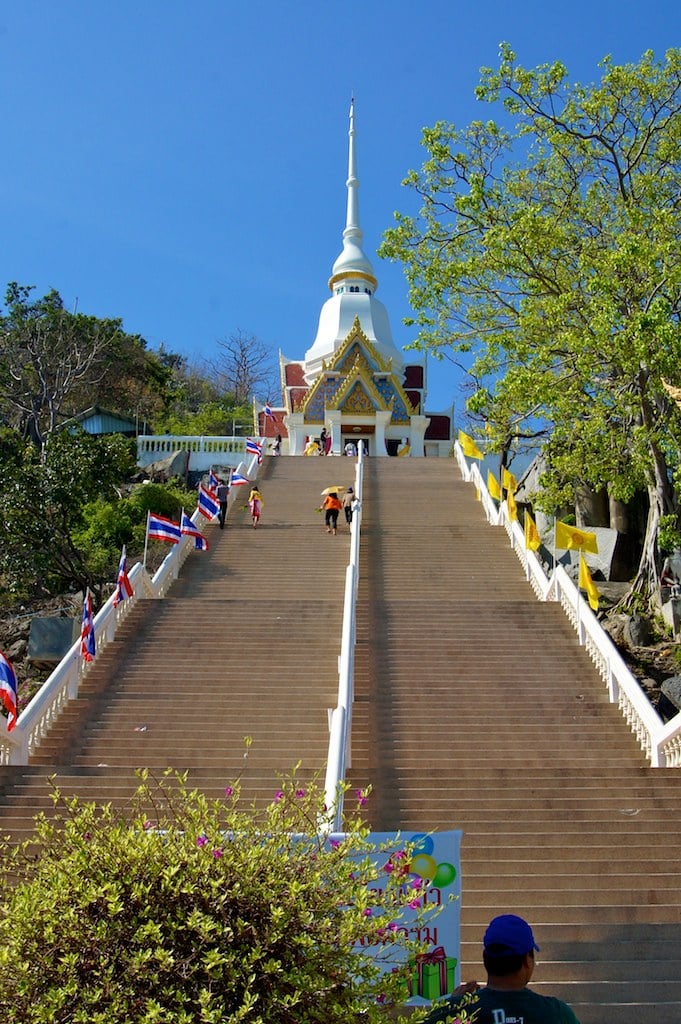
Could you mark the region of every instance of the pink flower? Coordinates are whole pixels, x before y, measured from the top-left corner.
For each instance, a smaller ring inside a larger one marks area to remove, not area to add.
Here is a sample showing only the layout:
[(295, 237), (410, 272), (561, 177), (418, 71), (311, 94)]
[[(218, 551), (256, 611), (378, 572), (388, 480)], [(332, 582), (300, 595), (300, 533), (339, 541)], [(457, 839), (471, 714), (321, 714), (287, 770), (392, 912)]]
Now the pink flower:
[(225, 795), (228, 799), (234, 795), (234, 787), (230, 785), (229, 785), (225, 787)]
[(418, 898), (414, 898), (406, 904), (411, 909), (418, 909), (421, 905), (421, 900)]
[(359, 807), (360, 806), (365, 806), (368, 801), (364, 791), (365, 790), (359, 789), (355, 791)]
[(196, 843), (197, 847), (201, 848), (206, 845), (208, 841), (206, 835), (201, 835), (197, 837)]
[(305, 797), (306, 793), (305, 789), (300, 788), (295, 791), (295, 795), (296, 799), (301, 799)]
[(281, 801), (283, 799), (284, 795), (283, 791), (279, 790), (275, 792), (274, 798), (274, 802), (277, 803)]
[(212, 854), (215, 859), (220, 859), (223, 855), (223, 850), (219, 848), (215, 848), (214, 850), (213, 848)]
[(331, 839), (330, 841), (330, 845), (332, 849), (338, 849), (340, 845), (340, 841), (335, 839)]
[(150, 830), (154, 828), (154, 823), (150, 820), (146, 820), (143, 824), (143, 829), (146, 830)]
[(371, 908), (365, 908), (363, 912), (364, 916), (368, 917), (372, 916), (372, 912)]

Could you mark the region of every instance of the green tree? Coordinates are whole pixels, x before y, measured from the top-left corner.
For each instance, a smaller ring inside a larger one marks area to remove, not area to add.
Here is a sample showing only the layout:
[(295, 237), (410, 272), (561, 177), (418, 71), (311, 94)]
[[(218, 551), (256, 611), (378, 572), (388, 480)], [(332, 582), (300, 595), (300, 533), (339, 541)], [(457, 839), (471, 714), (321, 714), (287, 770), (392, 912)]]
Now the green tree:
[(74, 405), (77, 396), (88, 395), (105, 379), (115, 353), (120, 348), (122, 333), (121, 320), (104, 320), (67, 311), (58, 292), (53, 290), (37, 300), (30, 299), (33, 288), (12, 283), (8, 286), (5, 298), (6, 312), (0, 318), (0, 403), (6, 410), (10, 423), (41, 448), (49, 435), (67, 416), (78, 410)]
[(173, 411), (166, 413), (162, 419), (162, 431), (178, 435), (214, 435), (231, 436), (235, 427), (248, 430), (252, 429), (253, 413), (249, 405), (236, 405), (231, 396), (227, 395), (222, 400), (203, 402), (193, 409), (179, 407), (175, 404)]
[[(127, 1024), (131, 1021), (203, 1024), (244, 1021), (290, 1024), (343, 1024), (356, 1019), (383, 1024), (384, 1019), (406, 1020), (406, 958), (422, 950), (401, 924), (408, 904), (417, 917), (412, 926), (431, 920), (437, 908), (421, 906), (421, 892), (408, 870), (411, 849), (406, 843), (371, 857), (365, 829), (357, 814), (347, 823), (345, 837), (329, 843), (318, 831), (324, 815), (319, 791), (296, 780), (294, 772), (261, 812), (239, 806), (239, 780), (226, 787), (224, 799), (211, 801), (187, 788), (184, 778), (168, 773), (156, 783), (143, 774), (131, 815), (68, 800), (58, 821), (39, 820), (36, 837), (20, 849), (5, 848), (2, 866), (4, 903), (0, 904), (0, 962), (3, 972), (0, 1015), (5, 1024)], [(418, 1023), (426, 1011), (416, 1008), (408, 1019)], [(374, 959), (366, 950), (370, 945), (383, 951)], [(388, 858), (396, 870), (382, 873)], [(378, 900), (374, 891), (379, 877), (382, 891)]]
[(483, 69), (477, 98), (504, 107), (498, 122), (478, 120), (462, 130), (442, 121), (422, 133), (429, 156), (420, 173), (411, 172), (405, 182), (423, 201), (418, 217), (396, 214), (397, 225), (386, 234), (381, 254), (404, 262), (421, 347), (452, 353), (470, 371), (473, 389), (468, 408), (487, 426), (493, 450), (503, 451), (511, 437), (546, 435), (545, 507), (556, 508), (583, 486), (626, 500), (643, 487), (649, 495), (649, 513), (641, 563), (632, 589), (646, 595), (657, 582), (657, 531), (660, 518), (679, 515), (670, 466), (679, 461), (680, 418), (664, 389), (663, 378), (678, 385), (681, 350), (681, 258), (679, 206), (681, 191), (681, 50), (669, 50), (661, 63), (648, 51), (636, 65), (618, 66), (606, 57), (600, 83), (586, 86), (571, 82), (561, 62), (525, 71), (508, 45), (502, 45), (499, 70)]
[(118, 501), (118, 486), (134, 469), (134, 443), (117, 435), (96, 438), (85, 434), (52, 433), (42, 455), (32, 443), (23, 441), (18, 434), (6, 433), (0, 451), (0, 469), (4, 485), (0, 493), (0, 515), (6, 527), (0, 551), (0, 576), (12, 594), (59, 593), (70, 588), (83, 589), (89, 585), (98, 596), (104, 582), (110, 577), (121, 547), (109, 547), (108, 560), (102, 556), (102, 543), (78, 545), (78, 537), (85, 524), (85, 511), (95, 501)]
[(155, 421), (162, 416), (174, 397), (174, 370), (160, 357), (160, 353), (149, 350), (144, 338), (121, 331), (113, 336), (106, 355), (106, 372), (99, 381), (85, 389), (76, 389), (71, 398), (72, 411), (79, 411), (93, 405), (100, 405), (113, 411), (134, 417), (142, 434), (146, 428), (152, 428)]

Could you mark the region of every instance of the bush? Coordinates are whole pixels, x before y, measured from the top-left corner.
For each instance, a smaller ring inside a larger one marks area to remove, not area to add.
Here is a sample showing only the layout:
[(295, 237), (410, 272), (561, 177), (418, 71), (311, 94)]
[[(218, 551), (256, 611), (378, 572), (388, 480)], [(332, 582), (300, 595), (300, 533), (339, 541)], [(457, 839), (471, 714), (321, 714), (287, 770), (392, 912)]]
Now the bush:
[[(387, 1006), (397, 1020), (406, 991), (403, 972), (389, 969), (421, 951), (417, 943), (396, 927), (407, 905), (419, 904), (417, 883), (408, 879), (408, 849), (380, 855), (383, 862), (391, 856), (400, 869), (381, 876), (381, 911), (369, 887), (377, 877), (376, 861), (369, 856), (365, 830), (356, 819), (340, 842), (327, 843), (316, 833), (323, 809), (315, 786), (305, 791), (292, 773), (264, 811), (239, 808), (239, 781), (226, 788), (224, 800), (211, 801), (187, 787), (186, 778), (169, 773), (154, 782), (143, 772), (131, 814), (55, 796), (62, 806), (56, 819), (37, 818), (37, 838), (19, 848), (2, 850), (6, 899), (0, 908), (0, 955), (3, 983), (0, 993), (0, 1019), (7, 1024), (153, 1024), (207, 1024), (230, 1021), (347, 1024), (359, 1015), (368, 1024), (385, 1020)], [(384, 952), (388, 970), (365, 950), (376, 942)], [(415, 924), (422, 925), (433, 908), (419, 908)], [(410, 1012), (411, 1023), (423, 1019), (424, 1010)]]

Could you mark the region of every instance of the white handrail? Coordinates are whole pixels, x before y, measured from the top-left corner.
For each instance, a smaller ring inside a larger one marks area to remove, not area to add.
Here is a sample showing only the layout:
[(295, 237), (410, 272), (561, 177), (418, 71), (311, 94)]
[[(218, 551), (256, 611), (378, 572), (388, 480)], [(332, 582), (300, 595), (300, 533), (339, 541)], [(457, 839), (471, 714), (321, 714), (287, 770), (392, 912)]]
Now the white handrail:
[(330, 712), (329, 719), (330, 734), (325, 781), (325, 801), (328, 826), (331, 831), (342, 831), (343, 797), (342, 784), (345, 778), (346, 768), (351, 765), (351, 742), (352, 706), (354, 698), (354, 664), (356, 621), (356, 607), (359, 576), (359, 563), (363, 474), (363, 452), (360, 444), (356, 468), (354, 490), (359, 502), (351, 521), (350, 560), (346, 572), (343, 619), (339, 660), (339, 678), (337, 704)]
[[(477, 464), (469, 467), (457, 441), (454, 449), (464, 480), (474, 483), (491, 524), (503, 526), (508, 534), (510, 543), (525, 570), (526, 578), (540, 601), (558, 601), (577, 632), (580, 644), (585, 647), (606, 685), (609, 701), (617, 704), (649, 761), (652, 767), (681, 767), (681, 714), (676, 714), (671, 721), (665, 724), (652, 706), (607, 633), (603, 629), (576, 585), (561, 565), (556, 566), (550, 580), (546, 575), (539, 560), (533, 552), (526, 549), (523, 531), (517, 521), (510, 519), (506, 502), (502, 502), (497, 510), (479, 471)], [(494, 506), (494, 514), (487, 512), (490, 506)]]
[[(0, 765), (28, 765), (30, 756), (34, 753), (69, 701), (77, 697), (81, 683), (93, 663), (83, 662), (78, 638), (20, 715), (13, 732), (0, 734)], [(156, 599), (164, 597), (194, 545), (193, 537), (184, 536), (170, 551), (152, 577), (138, 561), (128, 573), (133, 593), (114, 608), (114, 592), (94, 618), (94, 628), (98, 653), (112, 641), (119, 626), (140, 599)], [(190, 518), (195, 525), (201, 517), (197, 508)]]

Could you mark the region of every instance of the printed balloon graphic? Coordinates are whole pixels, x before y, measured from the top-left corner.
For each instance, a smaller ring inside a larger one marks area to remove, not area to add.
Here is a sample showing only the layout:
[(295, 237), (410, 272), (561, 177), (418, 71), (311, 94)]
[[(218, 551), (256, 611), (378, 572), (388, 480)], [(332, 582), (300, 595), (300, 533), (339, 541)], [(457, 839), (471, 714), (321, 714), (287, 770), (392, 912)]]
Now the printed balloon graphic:
[(433, 857), (428, 854), (422, 853), (417, 853), (412, 858), (410, 864), (410, 871), (424, 879), (431, 881), (435, 876), (439, 867)]
[(418, 833), (411, 836), (409, 842), (414, 844), (414, 854), (423, 854), (432, 855), (434, 848), (434, 844), (432, 836), (422, 833)]
[(456, 868), (450, 863), (446, 862), (442, 862), (437, 865), (437, 869), (435, 874), (432, 878), (432, 885), (438, 888), (443, 888), (451, 884), (456, 879)]

